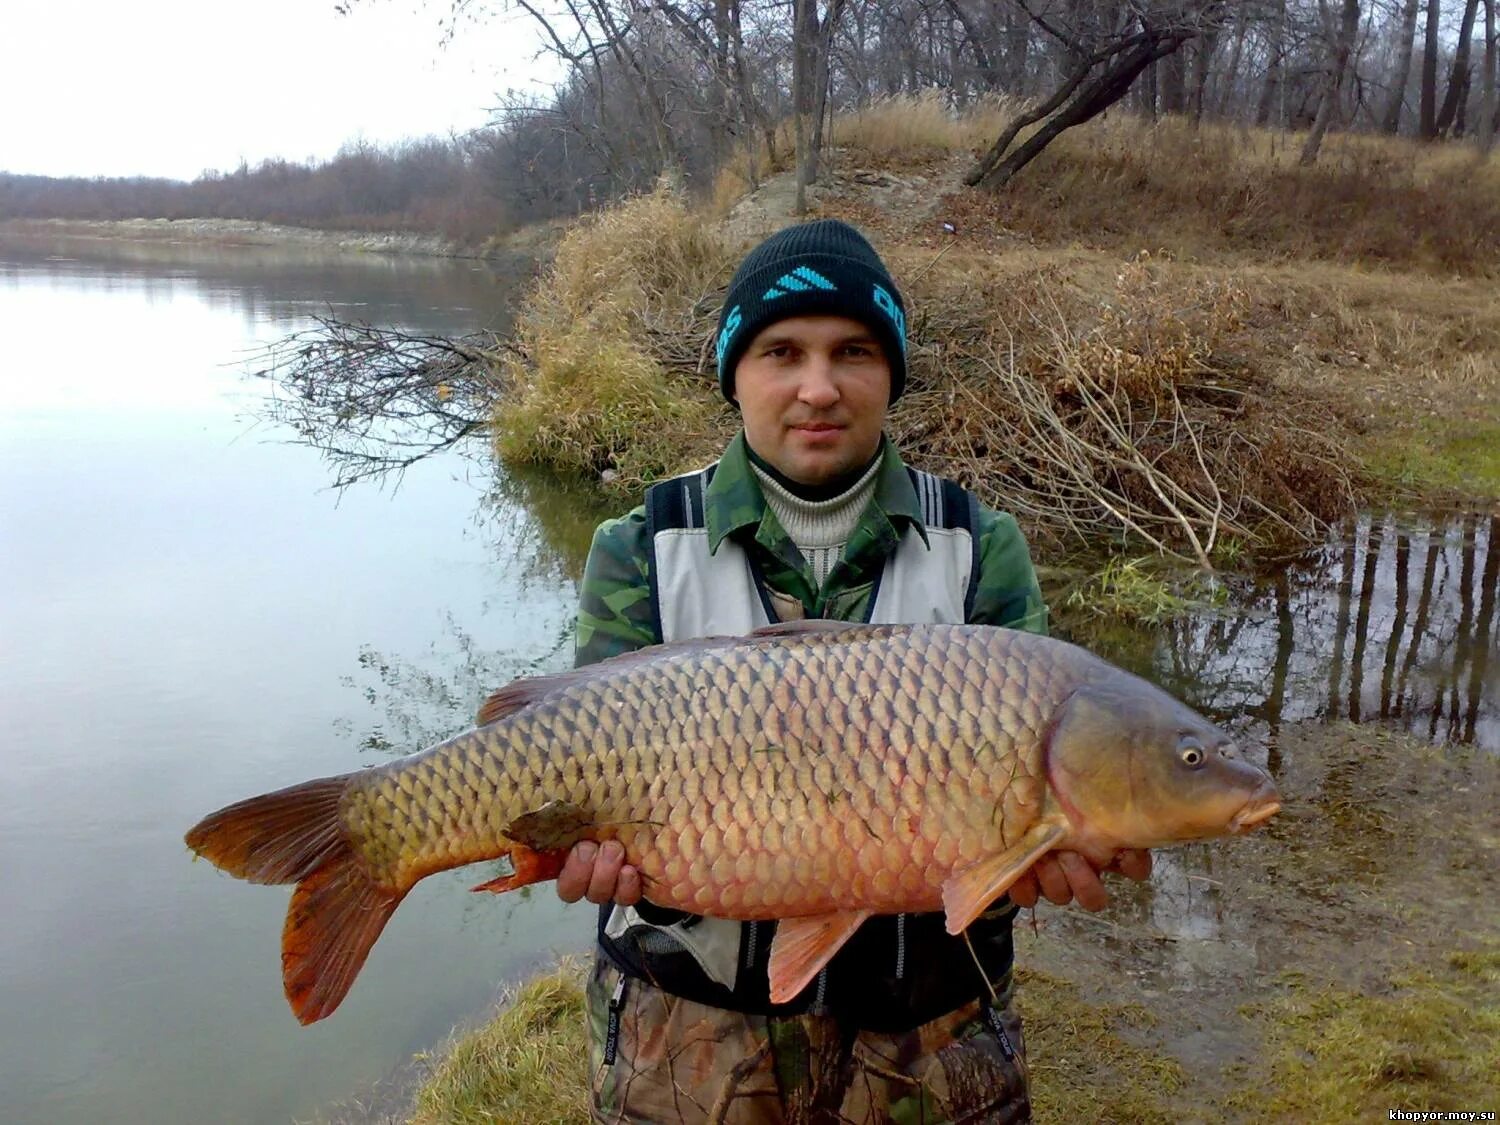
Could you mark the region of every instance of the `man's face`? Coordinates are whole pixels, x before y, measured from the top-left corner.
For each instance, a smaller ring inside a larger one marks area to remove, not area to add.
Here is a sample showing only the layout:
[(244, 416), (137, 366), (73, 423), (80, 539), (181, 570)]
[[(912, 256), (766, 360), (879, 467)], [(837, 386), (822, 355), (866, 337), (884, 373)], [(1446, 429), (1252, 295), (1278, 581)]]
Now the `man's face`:
[(835, 316), (804, 316), (777, 321), (757, 333), (737, 363), (734, 386), (748, 442), (753, 451), (791, 480), (808, 485), (823, 484), (868, 463), (878, 448), (891, 385), (891, 370), (881, 343), (863, 323)]

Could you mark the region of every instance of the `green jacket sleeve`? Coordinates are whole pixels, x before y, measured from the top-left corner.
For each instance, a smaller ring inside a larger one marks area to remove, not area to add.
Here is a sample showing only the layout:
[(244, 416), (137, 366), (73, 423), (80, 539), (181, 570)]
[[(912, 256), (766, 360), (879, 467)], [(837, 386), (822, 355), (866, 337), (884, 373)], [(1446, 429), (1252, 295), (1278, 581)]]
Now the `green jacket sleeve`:
[(978, 525), (980, 544), (980, 575), (969, 623), (1005, 626), (1043, 635), (1047, 634), (1048, 611), (1043, 600), (1027, 545), (1014, 518), (1008, 514), (981, 508)]
[(644, 508), (637, 508), (622, 518), (606, 521), (596, 529), (585, 565), (575, 632), (575, 666), (585, 665), (661, 642), (653, 622), (650, 604), (650, 552)]

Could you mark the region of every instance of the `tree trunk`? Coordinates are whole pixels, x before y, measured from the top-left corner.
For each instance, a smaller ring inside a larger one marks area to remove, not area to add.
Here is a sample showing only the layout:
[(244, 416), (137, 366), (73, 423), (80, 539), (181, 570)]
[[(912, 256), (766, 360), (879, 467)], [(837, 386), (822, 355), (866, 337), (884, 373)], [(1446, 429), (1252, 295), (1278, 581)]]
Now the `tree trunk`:
[(794, 212), (800, 217), (806, 214), (806, 188), (808, 181), (807, 113), (810, 109), (810, 60), (806, 39), (806, 12), (815, 5), (816, 0), (793, 0), (793, 50), (792, 95), (794, 122), (796, 175)]
[(1220, 118), (1228, 118), (1234, 115), (1234, 98), (1249, 22), (1243, 12), (1236, 21), (1236, 33), (1218, 99), (1217, 114)]
[[(1497, 113), (1497, 52), (1500, 48), (1497, 44), (1496, 9), (1496, 0), (1485, 0), (1485, 48), (1481, 106), (1481, 119), (1477, 136), (1480, 151), (1487, 155), (1492, 148), (1495, 134)], [(1490, 551), (1500, 551), (1492, 537)]]
[(1398, 135), (1410, 71), (1420, 0), (1406, 0), (1402, 10), (1396, 61), (1386, 110), (1382, 124), (1382, 131), (1391, 135)]
[(1204, 110), (1204, 100), (1213, 58), (1217, 49), (1219, 32), (1216, 27), (1203, 32), (1194, 42), (1191, 94), (1190, 114), (1195, 125), (1201, 123)]
[(1299, 165), (1309, 165), (1315, 162), (1323, 139), (1334, 116), (1339, 112), (1344, 81), (1352, 51), (1358, 31), (1361, 14), (1359, 0), (1343, 0), (1340, 21), (1331, 46), (1328, 77), (1325, 81), (1324, 95), (1312, 128), (1299, 158)]
[[(1256, 127), (1264, 127), (1269, 123), (1273, 104), (1284, 80), (1283, 74), (1286, 36), (1286, 0), (1279, 0), (1277, 18), (1274, 22), (1274, 38), (1258, 105), (1256, 110), (1255, 123)], [(1285, 121), (1278, 121), (1278, 126), (1284, 126)]]
[(1437, 65), (1440, 36), (1439, 32), (1440, 0), (1428, 0), (1421, 81), (1419, 135), (1424, 140), (1435, 139), (1437, 135), (1436, 120), (1436, 95)]
[(832, 40), (845, 0), (830, 0), (827, 12), (818, 30), (816, 63), (814, 69), (815, 89), (807, 182), (815, 182), (819, 175), (823, 143), (826, 134), (825, 123), (828, 107), (828, 96), (831, 77)]
[[(1134, 80), (1153, 62), (1176, 53), (1193, 32), (1180, 28), (1165, 32), (1149, 32), (1136, 36), (1132, 46), (1105, 55), (1102, 73), (1091, 75), (1094, 63), (1087, 59), (1046, 105), (1017, 119), (979, 162), (965, 175), (965, 182), (997, 192), (1063, 131), (1092, 119), (1125, 96)], [(1023, 127), (1048, 117), (1039, 130), (1007, 156), (1004, 151)]]
[(1158, 68), (1160, 107), (1163, 114), (1184, 112), (1186, 101), (1186, 60), (1181, 50), (1175, 50), (1164, 58)]
[[(947, 7), (951, 16), (963, 30), (964, 38), (972, 52), (977, 73), (977, 85), (987, 91), (999, 88), (1001, 76), (984, 38), (958, 0), (947, 0)], [(957, 69), (957, 58), (952, 65)]]
[(1435, 135), (1441, 135), (1449, 131), (1454, 124), (1461, 102), (1467, 95), (1469, 87), (1472, 32), (1477, 11), (1478, 0), (1467, 0), (1461, 24), (1460, 32), (1445, 98), (1435, 123)]
[(1016, 96), (1022, 96), (1028, 91), (1028, 58), (1030, 38), (1030, 28), (1028, 20), (1016, 12), (1013, 5), (1006, 5), (1007, 15), (1006, 44), (1006, 60), (1007, 86), (1010, 93)]

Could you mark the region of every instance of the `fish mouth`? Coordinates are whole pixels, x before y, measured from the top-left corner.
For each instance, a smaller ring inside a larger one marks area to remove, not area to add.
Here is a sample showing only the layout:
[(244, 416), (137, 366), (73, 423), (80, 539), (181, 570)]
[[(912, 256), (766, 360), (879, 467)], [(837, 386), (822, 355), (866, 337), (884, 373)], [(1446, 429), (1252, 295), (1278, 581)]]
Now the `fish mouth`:
[(1229, 827), (1232, 834), (1245, 832), (1266, 821), (1280, 810), (1281, 804), (1278, 791), (1268, 778), (1231, 821)]

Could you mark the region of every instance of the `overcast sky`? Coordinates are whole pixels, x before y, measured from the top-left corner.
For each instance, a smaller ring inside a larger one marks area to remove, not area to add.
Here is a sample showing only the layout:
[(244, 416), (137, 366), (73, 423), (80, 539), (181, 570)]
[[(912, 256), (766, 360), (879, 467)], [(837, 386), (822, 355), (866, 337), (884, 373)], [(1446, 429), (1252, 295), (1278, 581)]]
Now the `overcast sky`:
[(441, 46), (449, 0), (361, 0), (349, 16), (339, 16), (332, 0), (4, 0), (0, 29), (0, 171), (56, 175), (152, 175), (190, 179), (210, 168), (226, 170), (276, 155), (295, 160), (331, 157), (350, 138), (387, 142), (413, 136), (465, 131), (484, 124), (497, 93), (508, 88), (536, 88), (553, 73), (545, 61), (534, 61), (537, 37), (525, 19), (503, 14), (465, 25), (449, 46)]

